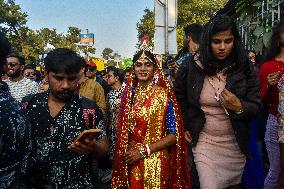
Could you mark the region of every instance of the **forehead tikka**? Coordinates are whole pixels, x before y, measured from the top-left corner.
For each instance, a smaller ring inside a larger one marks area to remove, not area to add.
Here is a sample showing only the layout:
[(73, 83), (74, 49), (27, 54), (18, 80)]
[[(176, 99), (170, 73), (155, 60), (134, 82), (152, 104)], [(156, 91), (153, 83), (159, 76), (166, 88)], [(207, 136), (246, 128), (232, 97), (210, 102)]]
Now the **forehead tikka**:
[(145, 54), (144, 50), (139, 58), (135, 63), (138, 62), (142, 63), (148, 60), (149, 61), (152, 63), (155, 63)]

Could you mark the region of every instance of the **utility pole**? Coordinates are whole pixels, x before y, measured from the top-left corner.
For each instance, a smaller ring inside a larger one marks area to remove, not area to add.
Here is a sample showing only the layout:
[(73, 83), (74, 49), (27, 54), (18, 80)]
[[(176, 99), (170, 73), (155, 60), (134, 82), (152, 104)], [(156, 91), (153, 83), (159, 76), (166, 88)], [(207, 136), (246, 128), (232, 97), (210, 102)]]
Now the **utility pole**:
[(155, 11), (154, 9), (155, 17), (155, 27), (154, 44), (154, 48), (155, 54), (164, 54), (168, 53), (173, 54), (177, 54), (177, 43), (176, 38), (177, 16), (177, 0), (155, 0)]

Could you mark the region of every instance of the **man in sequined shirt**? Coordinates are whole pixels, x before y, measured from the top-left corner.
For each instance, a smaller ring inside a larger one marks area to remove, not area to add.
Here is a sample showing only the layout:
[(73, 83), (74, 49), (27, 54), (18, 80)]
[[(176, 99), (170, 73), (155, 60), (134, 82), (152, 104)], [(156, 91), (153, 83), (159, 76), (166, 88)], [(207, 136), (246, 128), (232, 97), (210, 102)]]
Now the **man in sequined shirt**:
[[(37, 94), (31, 97), (26, 98), (21, 104), (25, 110), (32, 125), (32, 135), (33, 149), (29, 166), (29, 183), (33, 188), (72, 189), (89, 189), (94, 188), (94, 181), (90, 172), (92, 158), (98, 158), (107, 154), (108, 146), (102, 112), (95, 103), (83, 97), (81, 97), (75, 92), (77, 87), (81, 68), (84, 60), (73, 51), (68, 49), (60, 48), (62, 49), (56, 49), (50, 52), (45, 59), (46, 67), (46, 76), (48, 79), (50, 89), (46, 92)], [(84, 142), (79, 142), (73, 143), (74, 140), (82, 131), (91, 128), (97, 128), (103, 130), (94, 141), (87, 137)]]
[[(25, 173), (26, 164), (27, 160), (30, 150), (31, 145), (30, 136), (30, 129), (29, 125), (25, 123), (24, 117), (21, 115), (19, 106), (15, 99), (10, 95), (7, 84), (0, 79), (0, 188), (20, 188), (22, 175)], [(2, 67), (10, 50), (10, 44), (2, 34), (0, 34), (0, 74), (1, 76)]]

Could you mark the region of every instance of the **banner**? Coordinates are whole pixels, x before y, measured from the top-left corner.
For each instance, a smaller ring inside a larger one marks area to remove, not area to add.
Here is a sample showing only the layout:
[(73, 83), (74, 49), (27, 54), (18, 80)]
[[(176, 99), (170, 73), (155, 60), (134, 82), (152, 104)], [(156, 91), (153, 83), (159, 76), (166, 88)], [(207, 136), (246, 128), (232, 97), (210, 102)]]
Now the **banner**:
[(87, 34), (80, 34), (80, 40), (81, 38), (80, 43), (86, 44), (93, 45), (94, 41), (94, 34), (93, 33), (89, 33)]

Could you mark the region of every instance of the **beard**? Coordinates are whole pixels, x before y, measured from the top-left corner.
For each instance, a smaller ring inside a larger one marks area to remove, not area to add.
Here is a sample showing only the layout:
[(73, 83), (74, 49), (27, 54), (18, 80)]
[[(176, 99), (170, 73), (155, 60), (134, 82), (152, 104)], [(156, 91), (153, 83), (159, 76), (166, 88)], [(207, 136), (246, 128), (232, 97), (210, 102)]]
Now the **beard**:
[(7, 74), (8, 77), (15, 78), (20, 76), (21, 74), (21, 70), (11, 71), (13, 70), (8, 70), (6, 74)]
[(61, 101), (64, 101), (65, 102), (70, 100), (74, 94), (74, 92), (75, 91), (71, 90), (58, 91), (50, 89), (50, 91), (54, 97)]

